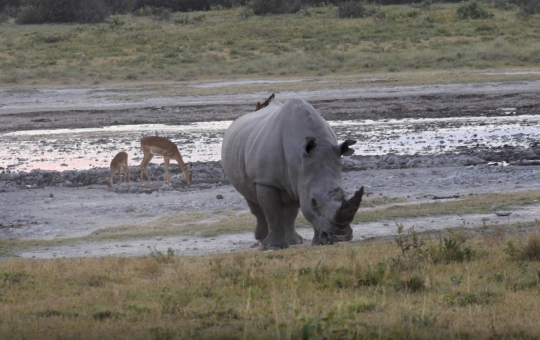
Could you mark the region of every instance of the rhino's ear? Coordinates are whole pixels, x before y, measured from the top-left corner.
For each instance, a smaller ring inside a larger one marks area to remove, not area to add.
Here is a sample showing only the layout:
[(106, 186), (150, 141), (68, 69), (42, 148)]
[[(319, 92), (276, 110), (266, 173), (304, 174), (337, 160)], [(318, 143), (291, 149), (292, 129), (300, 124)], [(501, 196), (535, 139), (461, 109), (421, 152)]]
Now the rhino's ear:
[(308, 155), (314, 150), (317, 145), (316, 143), (316, 139), (313, 137), (306, 137), (306, 145), (304, 151), (305, 154)]
[(339, 145), (339, 150), (340, 156), (349, 156), (353, 154), (354, 152), (355, 151), (348, 146), (350, 146), (356, 144), (356, 141), (354, 140), (347, 140), (345, 141)]

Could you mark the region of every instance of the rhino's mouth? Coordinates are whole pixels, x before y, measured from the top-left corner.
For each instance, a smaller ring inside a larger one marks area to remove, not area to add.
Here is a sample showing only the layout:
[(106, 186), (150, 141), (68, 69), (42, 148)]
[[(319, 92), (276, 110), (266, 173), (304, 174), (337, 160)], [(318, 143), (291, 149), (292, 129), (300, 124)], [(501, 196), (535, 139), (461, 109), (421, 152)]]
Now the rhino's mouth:
[(350, 241), (352, 238), (352, 230), (350, 227), (340, 232), (332, 233), (331, 233), (324, 231), (321, 232), (321, 234), (320, 238), (321, 244), (332, 244), (335, 242), (341, 242)]

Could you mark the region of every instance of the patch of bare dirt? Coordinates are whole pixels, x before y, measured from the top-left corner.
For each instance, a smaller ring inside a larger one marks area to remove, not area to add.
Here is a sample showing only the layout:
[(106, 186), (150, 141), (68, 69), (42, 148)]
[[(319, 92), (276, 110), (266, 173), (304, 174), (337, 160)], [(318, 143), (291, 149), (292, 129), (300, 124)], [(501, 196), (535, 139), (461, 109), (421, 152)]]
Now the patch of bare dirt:
[[(204, 212), (218, 215), (224, 212), (248, 212), (241, 196), (220, 175), (219, 164), (199, 164), (208, 171), (191, 188), (181, 183), (181, 173), (173, 173), (173, 186), (169, 187), (159, 180), (144, 189), (137, 181), (110, 189), (100, 182), (91, 182), (90, 171), (74, 174), (72, 179), (63, 177), (57, 182), (36, 182), (18, 174), (4, 172), (0, 178), (0, 239), (52, 239), (84, 236), (102, 228), (120, 226), (124, 224), (145, 224), (169, 214)], [(93, 91), (64, 91), (60, 94), (37, 90), (29, 92), (14, 92), (0, 91), (0, 133), (24, 130), (95, 127), (137, 124), (176, 124), (233, 119), (253, 110), (255, 103), (267, 97), (268, 93), (262, 93), (197, 97), (155, 98), (136, 100), (121, 100), (110, 94), (97, 97)], [(363, 184), (372, 196), (403, 197), (419, 202), (432, 200), (436, 197), (450, 197), (491, 192), (508, 192), (540, 188), (540, 166), (520, 163), (524, 156), (510, 165), (502, 162), (501, 153), (509, 157), (518, 153), (535, 158), (539, 145), (528, 145), (518, 150), (476, 150), (472, 147), (463, 152), (427, 156), (418, 161), (412, 156), (408, 159), (390, 154), (374, 158), (358, 156), (345, 161), (344, 183), (350, 193)], [(514, 115), (540, 115), (540, 82), (514, 82), (481, 84), (366, 88), (275, 93), (282, 102), (293, 96), (300, 96), (311, 102), (327, 120), (399, 120), (408, 118), (491, 117), (509, 114), (499, 108), (511, 108)], [(204, 238), (196, 234), (176, 237), (155, 236), (151, 238), (118, 242), (78, 243), (69, 246), (29, 249), (17, 252), (18, 256), (36, 258), (87, 256), (131, 256), (148, 255), (152, 250), (165, 251), (171, 247), (177, 254), (200, 255), (233, 251), (248, 251), (254, 240), (252, 232)], [(423, 230), (481, 226), (488, 221), (502, 225), (539, 218), (537, 207), (516, 207), (506, 218), (493, 214), (411, 219), (368, 223), (354, 226), (354, 243), (367, 238), (394, 235), (397, 223)], [(108, 170), (104, 168), (93, 170), (95, 178), (101, 178)], [(301, 234), (309, 241), (313, 230), (301, 229)], [(45, 173), (36, 173), (34, 178), (53, 178)], [(487, 164), (499, 159), (497, 166)]]

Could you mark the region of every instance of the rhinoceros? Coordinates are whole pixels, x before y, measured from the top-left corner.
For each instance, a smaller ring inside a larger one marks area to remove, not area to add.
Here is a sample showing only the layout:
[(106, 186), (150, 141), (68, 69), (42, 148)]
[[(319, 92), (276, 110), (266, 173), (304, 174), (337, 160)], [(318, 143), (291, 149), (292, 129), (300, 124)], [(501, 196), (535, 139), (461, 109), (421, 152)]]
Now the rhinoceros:
[(294, 98), (282, 103), (274, 99), (266, 108), (246, 114), (233, 122), (225, 133), (222, 148), (222, 166), (229, 180), (236, 190), (244, 196), (252, 214), (256, 217), (255, 237), (260, 243), (262, 249), (279, 249), (303, 242), (303, 238), (296, 232), (294, 224), (300, 208), (305, 218), (314, 226), (313, 245), (326, 244), (341, 241), (348, 241), (353, 237), (350, 225), (359, 207), (363, 193), (363, 186), (347, 201), (341, 178), (342, 161), (341, 156), (350, 156), (355, 151), (349, 147), (357, 141), (347, 140), (339, 144), (333, 130), (312, 105), (300, 98)]

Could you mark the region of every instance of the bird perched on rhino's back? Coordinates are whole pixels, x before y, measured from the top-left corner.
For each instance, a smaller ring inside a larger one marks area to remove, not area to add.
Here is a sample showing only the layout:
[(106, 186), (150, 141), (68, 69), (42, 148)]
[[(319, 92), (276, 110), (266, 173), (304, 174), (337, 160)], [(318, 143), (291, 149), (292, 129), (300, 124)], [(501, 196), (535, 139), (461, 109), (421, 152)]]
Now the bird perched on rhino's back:
[(257, 102), (255, 111), (257, 111), (266, 107), (269, 105), (271, 101), (275, 98), (275, 94), (273, 93), (272, 93), (267, 100), (262, 103), (262, 104), (259, 102)]
[(274, 100), (265, 108), (245, 115), (234, 121), (225, 133), (222, 149), (222, 164), (225, 172), (231, 183), (245, 198), (251, 211), (256, 217), (255, 238), (267, 249), (285, 248), (290, 245), (302, 243), (302, 237), (295, 231), (294, 222), (300, 209), (308, 221), (313, 224), (315, 233), (312, 244), (323, 244), (352, 239), (352, 230), (350, 225), (360, 204), (363, 192), (363, 187), (355, 193), (351, 199), (347, 200), (341, 178), (342, 161), (340, 156), (350, 156), (354, 151), (349, 147), (357, 142), (350, 140), (338, 144), (334, 131), (313, 107), (303, 99), (295, 98), (284, 103)]

